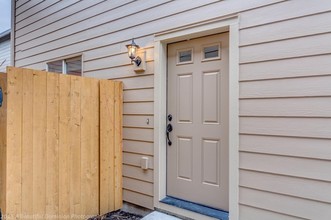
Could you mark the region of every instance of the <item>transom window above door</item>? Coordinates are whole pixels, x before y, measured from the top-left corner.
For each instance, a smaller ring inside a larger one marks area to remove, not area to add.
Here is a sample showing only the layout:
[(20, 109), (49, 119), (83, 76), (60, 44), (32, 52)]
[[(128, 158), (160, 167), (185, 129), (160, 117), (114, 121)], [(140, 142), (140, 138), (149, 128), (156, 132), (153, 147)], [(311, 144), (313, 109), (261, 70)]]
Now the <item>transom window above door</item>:
[(82, 57), (80, 56), (76, 57), (70, 58), (69, 59), (65, 59), (49, 62), (47, 64), (47, 71), (52, 72), (60, 73), (65, 74), (73, 75), (82, 76)]

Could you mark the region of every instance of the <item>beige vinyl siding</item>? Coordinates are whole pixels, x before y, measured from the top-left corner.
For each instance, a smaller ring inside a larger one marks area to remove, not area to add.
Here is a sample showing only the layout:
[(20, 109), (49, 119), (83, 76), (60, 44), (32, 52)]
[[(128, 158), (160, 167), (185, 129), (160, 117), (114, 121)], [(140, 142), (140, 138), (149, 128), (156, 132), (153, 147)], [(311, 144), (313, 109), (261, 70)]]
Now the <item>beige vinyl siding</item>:
[[(64, 2), (61, 3), (61, 7), (60, 8), (58, 3), (62, 2), (60, 1), (62, 0), (49, 0), (45, 1), (40, 1), (34, 5), (31, 5), (34, 3), (29, 3), (22, 7), (17, 10), (16, 19), (17, 24), (15, 28), (16, 28), (16, 30), (20, 29), (22, 26), (28, 24), (28, 22), (33, 22), (37, 20), (40, 20), (48, 16), (61, 10), (62, 7), (70, 6), (79, 1), (80, 0), (68, 0)], [(35, 9), (38, 8), (38, 10)], [(21, 9), (23, 10), (18, 10)]]
[(257, 209), (253, 207), (241, 205), (241, 216), (245, 216), (246, 217), (242, 219), (249, 220), (265, 219), (270, 220), (304, 220), (301, 218), (299, 218), (282, 214), (280, 213), (272, 212), (265, 210), (261, 209)]
[(14, 0), (16, 1), (15, 5), (16, 3), (16, 9), (18, 9), (18, 8), (23, 6), (25, 4), (31, 0)]
[[(154, 149), (153, 142), (149, 142), (143, 141), (145, 142), (134, 140), (124, 140), (123, 143), (123, 150), (126, 152), (130, 152), (140, 154), (148, 155), (152, 156), (153, 155)], [(137, 147), (138, 146), (140, 147)]]
[(132, 190), (137, 190), (136, 187), (136, 185), (141, 185), (142, 187), (137, 191), (143, 194), (146, 194), (150, 196), (153, 196), (154, 191), (153, 186), (153, 184), (149, 182), (146, 182), (130, 178), (128, 178), (124, 177), (123, 180), (124, 187), (129, 190), (134, 189)]
[[(304, 57), (296, 57), (284, 59), (268, 61), (254, 63), (242, 64), (240, 67), (240, 80), (242, 81), (270, 79), (289, 78), (298, 77), (313, 76), (326, 75), (331, 72), (331, 66), (328, 64), (331, 58), (331, 54), (323, 54), (321, 55), (310, 56)], [(318, 68), (316, 68), (316, 63), (318, 63)], [(269, 69), (272, 64), (273, 68)]]
[[(252, 207), (259, 207), (265, 210), (270, 210), (274, 212), (284, 214), (295, 217), (299, 219), (329, 219), (330, 213), (330, 207), (329, 203), (327, 203), (311, 200), (304, 198), (285, 195), (279, 192), (275, 193), (243, 187), (242, 186), (239, 193), (240, 195), (240, 202), (244, 204), (250, 203)], [(244, 215), (241, 219), (246, 219)], [(274, 208), (277, 207), (277, 210)], [(247, 216), (248, 218), (251, 216)]]
[[(123, 119), (123, 125), (126, 127), (146, 128), (153, 128), (154, 121), (152, 116), (150, 117), (146, 117), (143, 115), (131, 115), (127, 114), (129, 115), (125, 115)], [(140, 103), (138, 104), (142, 104), (144, 103)]]
[[(268, 0), (260, 1), (256, 0), (242, 2), (241, 0), (223, 1), (216, 0), (200, 1), (190, 1), (186, 0), (178, 1), (169, 1), (167, 4), (162, 1), (154, 1), (150, 0), (141, 2), (137, 1), (125, 5), (119, 8), (120, 13), (110, 13), (112, 12), (103, 13), (103, 19), (108, 17), (108, 21), (97, 26), (93, 22), (95, 19), (98, 23), (100, 19), (93, 17), (94, 15), (85, 10), (84, 15), (90, 18), (74, 24), (69, 28), (75, 30), (75, 26), (79, 27), (79, 31), (74, 33), (69, 30), (65, 33), (68, 36), (58, 35), (57, 31), (51, 33), (47, 35), (47, 39), (38, 41), (38, 46), (29, 46), (29, 41), (25, 44), (16, 46), (16, 61), (18, 66), (27, 66), (58, 57), (83, 51), (87, 53), (92, 50), (100, 48), (105, 46), (118, 44), (117, 51), (119, 52), (124, 49), (118, 46), (125, 44), (133, 37), (137, 38), (137, 43), (141, 37), (151, 36), (155, 33), (172, 28), (205, 20), (223, 15), (228, 15), (239, 11), (257, 7), (261, 5), (276, 2), (275, 0)], [(158, 3), (161, 5), (150, 8), (148, 6), (137, 13), (135, 8), (142, 4), (146, 4), (151, 5)], [(86, 28), (84, 21), (90, 22), (94, 24), (92, 28)], [(110, 2), (106, 1), (98, 6), (100, 10)], [(58, 16), (62, 19), (62, 11), (58, 11)], [(65, 19), (69, 21), (76, 16), (70, 16)], [(106, 52), (108, 57), (114, 55), (110, 52)], [(55, 37), (53, 41), (49, 42), (48, 39), (52, 39)], [(146, 47), (141, 42), (140, 46)], [(33, 38), (39, 38), (38, 34)]]
[[(305, 16), (313, 15), (323, 13), (330, 11), (331, 6), (331, 2), (327, 0), (319, 0), (315, 1), (305, 0), (293, 0), (289, 1), (284, 1), (281, 3), (259, 8), (255, 10), (252, 10), (241, 13), (241, 18), (240, 27), (241, 29), (246, 28), (254, 28), (263, 25), (269, 25), (275, 22), (286, 21), (291, 19), (302, 18)], [(302, 23), (301, 25), (302, 29), (304, 26)], [(268, 33), (263, 33), (266, 34), (268, 35)]]
[(242, 219), (328, 219), (331, 214), (331, 83), (331, 67), (330, 62), (331, 48), (329, 43), (331, 28), (331, 1), (288, 1), (281, 3), (241, 13), (240, 34), (240, 195), (240, 215)]
[[(324, 33), (322, 34), (318, 34), (311, 36), (304, 36), (291, 39), (285, 39), (281, 41), (268, 42), (266, 43), (253, 45), (241, 46), (240, 55), (242, 64), (248, 63), (252, 63), (257, 62), (283, 59), (295, 57), (313, 56), (315, 55), (328, 54), (331, 48), (330, 44), (327, 43), (327, 40), (330, 39), (331, 33)], [(287, 49), (291, 46), (291, 50)], [(259, 51), (259, 53), (255, 53), (255, 51)]]
[(0, 72), (6, 72), (6, 66), (9, 66), (10, 64), (10, 59), (11, 53), (10, 51), (11, 47), (10, 40), (7, 40), (0, 42), (0, 64), (2, 64), (2, 66), (0, 66)]
[[(242, 170), (242, 181), (241, 185), (244, 187), (254, 188), (274, 193), (278, 193), (281, 190), (283, 194), (290, 195), (297, 197), (301, 197), (301, 195), (306, 194), (307, 198), (312, 200), (330, 203), (331, 199), (330, 195), (331, 186), (329, 183), (325, 182), (308, 179), (303, 179), (282, 175), (275, 175), (261, 172), (257, 172), (246, 170)], [(315, 189), (317, 188), (324, 188), (323, 192)], [(255, 182), (253, 178), (261, 180)]]
[[(16, 15), (15, 62), (16, 66), (44, 69), (47, 61), (82, 53), (84, 76), (124, 81), (123, 151), (124, 200), (152, 209), (153, 205), (154, 151), (154, 34), (160, 32), (201, 21), (223, 16), (238, 14), (240, 22), (240, 189), (240, 219), (313, 219), (317, 215), (322, 220), (331, 215), (330, 187), (331, 179), (331, 128), (331, 49), (330, 45), (331, 31), (331, 2), (327, 0), (312, 1), (308, 0), (253, 0), (247, 1), (239, 0), (223, 1), (217, 0), (195, 1), (148, 0), (144, 1), (123, 0), (119, 1), (79, 1), (75, 0), (55, 1), (20, 0), (16, 2)], [(136, 74), (127, 55), (126, 45), (132, 37), (146, 51), (147, 63), (145, 72)], [(143, 171), (139, 165), (140, 157), (147, 156), (150, 160), (150, 169)]]

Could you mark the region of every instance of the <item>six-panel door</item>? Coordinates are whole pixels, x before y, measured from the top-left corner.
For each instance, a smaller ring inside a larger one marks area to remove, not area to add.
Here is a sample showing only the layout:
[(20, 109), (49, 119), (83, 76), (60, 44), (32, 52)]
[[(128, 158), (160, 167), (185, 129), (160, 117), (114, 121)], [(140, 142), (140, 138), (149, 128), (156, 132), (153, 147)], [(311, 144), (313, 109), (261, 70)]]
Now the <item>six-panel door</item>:
[(215, 35), (171, 44), (168, 47), (168, 94), (167, 113), (174, 117), (169, 123), (174, 127), (169, 137), (173, 144), (167, 146), (167, 195), (224, 210), (228, 211), (228, 165), (229, 161), (228, 148), (228, 104), (229, 100), (228, 87), (228, 33)]

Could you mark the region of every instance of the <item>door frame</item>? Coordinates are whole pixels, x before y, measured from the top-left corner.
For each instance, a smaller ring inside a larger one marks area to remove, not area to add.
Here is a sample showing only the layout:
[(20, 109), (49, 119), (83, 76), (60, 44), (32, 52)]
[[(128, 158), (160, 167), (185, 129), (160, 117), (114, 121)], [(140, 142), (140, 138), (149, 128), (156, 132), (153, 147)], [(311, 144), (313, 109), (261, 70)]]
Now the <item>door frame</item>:
[(154, 207), (160, 209), (174, 213), (183, 216), (195, 219), (211, 219), (211, 218), (189, 211), (159, 202), (166, 197), (166, 152), (167, 146), (165, 137), (166, 131), (167, 84), (167, 44), (189, 39), (206, 36), (223, 32), (229, 31), (229, 126), (229, 220), (235, 220), (239, 219), (239, 24), (238, 16), (231, 16), (229, 17), (221, 17), (197, 23), (192, 24), (178, 28), (155, 34), (154, 41), (154, 134)]

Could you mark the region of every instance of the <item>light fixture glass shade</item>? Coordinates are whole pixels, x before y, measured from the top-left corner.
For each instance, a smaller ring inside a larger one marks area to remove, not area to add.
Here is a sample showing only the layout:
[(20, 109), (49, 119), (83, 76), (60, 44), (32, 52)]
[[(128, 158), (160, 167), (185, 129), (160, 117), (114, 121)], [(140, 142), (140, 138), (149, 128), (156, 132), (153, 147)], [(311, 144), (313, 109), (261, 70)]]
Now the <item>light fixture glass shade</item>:
[(137, 55), (137, 51), (139, 48), (139, 47), (134, 41), (134, 40), (133, 38), (131, 44), (126, 45), (126, 46), (128, 50), (128, 55), (131, 60), (131, 62), (133, 62), (138, 66), (139, 66), (141, 62), (141, 58), (138, 56)]
[(134, 45), (128, 45), (128, 55), (131, 60), (135, 59), (137, 50), (137, 47)]
[(134, 40), (133, 38), (131, 44), (126, 45), (126, 46), (128, 49), (128, 55), (131, 60), (132, 60), (136, 58), (137, 50), (139, 47), (134, 41)]

